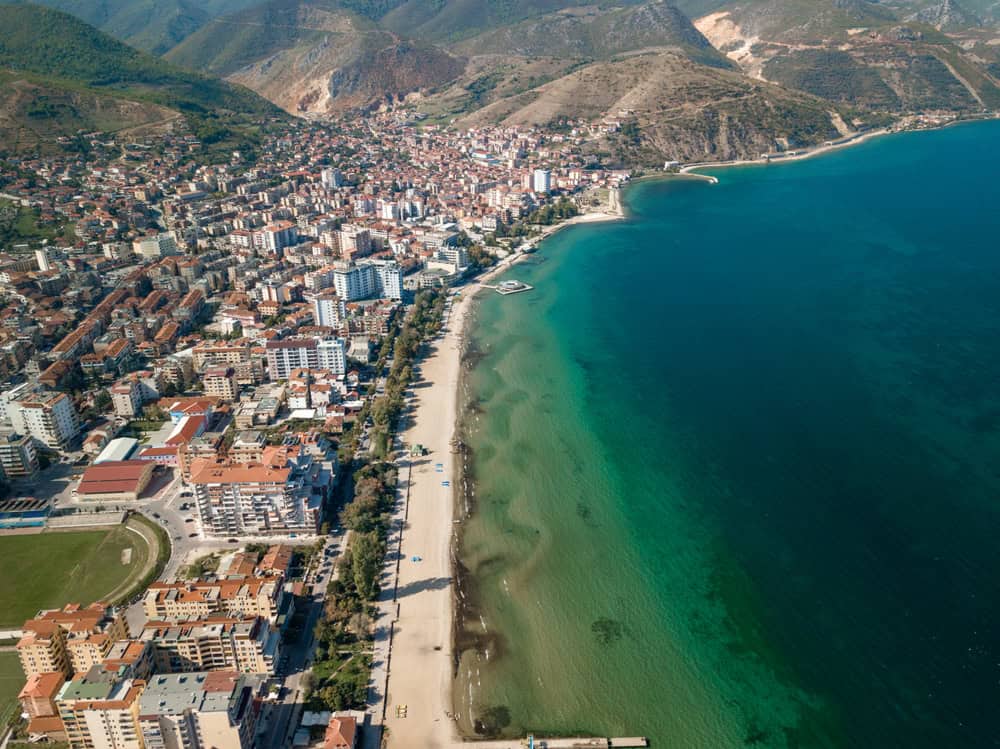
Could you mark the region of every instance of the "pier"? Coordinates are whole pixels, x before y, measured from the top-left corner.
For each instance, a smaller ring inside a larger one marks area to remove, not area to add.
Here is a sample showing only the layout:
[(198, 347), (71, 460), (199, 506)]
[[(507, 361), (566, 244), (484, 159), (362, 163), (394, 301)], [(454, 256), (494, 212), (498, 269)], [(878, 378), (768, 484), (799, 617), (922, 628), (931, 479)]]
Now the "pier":
[(648, 747), (649, 743), (647, 737), (616, 737), (612, 738), (590, 737), (560, 738), (538, 738), (530, 737), (518, 740), (506, 740), (468, 741), (455, 746), (470, 749), (633, 749), (641, 747)]
[(515, 280), (507, 280), (495, 285), (491, 285), (483, 284), (483, 287), (491, 289), (502, 295), (508, 295), (532, 290), (534, 287), (528, 284)]

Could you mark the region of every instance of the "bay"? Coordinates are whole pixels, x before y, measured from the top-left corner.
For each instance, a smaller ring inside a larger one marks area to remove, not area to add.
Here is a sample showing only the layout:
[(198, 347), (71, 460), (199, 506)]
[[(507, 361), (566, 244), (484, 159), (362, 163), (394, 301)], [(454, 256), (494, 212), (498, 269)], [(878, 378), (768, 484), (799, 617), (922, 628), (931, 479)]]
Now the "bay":
[(1000, 747), (996, 713), (1000, 698), (1000, 264), (1000, 123), (989, 122), (884, 138), (790, 165), (715, 170), (719, 185), (691, 179), (646, 180), (627, 189), (628, 222), (571, 227), (545, 242), (540, 253), (506, 274), (536, 286), (532, 293), (482, 298), (472, 327), (463, 432), (471, 452), (475, 513), (465, 522), (459, 552), (470, 599), (455, 704), (467, 733), (647, 735), (657, 747)]

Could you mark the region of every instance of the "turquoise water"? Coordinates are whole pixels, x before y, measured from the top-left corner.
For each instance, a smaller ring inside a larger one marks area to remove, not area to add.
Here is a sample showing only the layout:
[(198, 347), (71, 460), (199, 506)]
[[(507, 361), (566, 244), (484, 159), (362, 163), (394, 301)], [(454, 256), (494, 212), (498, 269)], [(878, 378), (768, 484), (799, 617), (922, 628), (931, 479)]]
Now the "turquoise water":
[(478, 308), (465, 392), (475, 511), (465, 524), (459, 557), (470, 572), (462, 593), (469, 597), (456, 702), (466, 732), (643, 734), (664, 747), (1000, 747), (1000, 189), (1000, 122), (891, 137), (795, 164), (716, 171), (720, 185), (681, 179), (640, 183), (628, 189), (629, 222), (568, 228), (547, 242), (540, 254), (507, 274), (535, 285), (535, 292), (485, 297)]

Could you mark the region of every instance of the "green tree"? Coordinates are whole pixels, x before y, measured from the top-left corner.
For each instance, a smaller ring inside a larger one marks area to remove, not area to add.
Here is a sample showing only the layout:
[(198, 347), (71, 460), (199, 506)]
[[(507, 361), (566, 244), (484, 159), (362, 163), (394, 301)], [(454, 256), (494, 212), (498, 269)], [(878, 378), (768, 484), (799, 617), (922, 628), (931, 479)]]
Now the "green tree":
[(378, 582), (379, 565), (382, 554), (382, 544), (376, 532), (362, 533), (355, 536), (352, 545), (352, 572), (355, 585), (361, 598), (369, 601), (374, 600), (379, 591)]

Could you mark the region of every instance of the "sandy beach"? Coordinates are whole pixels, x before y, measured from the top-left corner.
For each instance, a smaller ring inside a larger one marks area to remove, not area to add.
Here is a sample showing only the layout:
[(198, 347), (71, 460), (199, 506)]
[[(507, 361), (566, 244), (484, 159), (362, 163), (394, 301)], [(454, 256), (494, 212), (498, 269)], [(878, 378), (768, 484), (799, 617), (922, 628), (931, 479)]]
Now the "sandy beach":
[[(515, 252), (464, 288), (450, 311), (445, 329), (431, 344), (431, 353), (420, 363), (419, 380), (413, 388), (412, 413), (400, 438), (405, 447), (420, 443), (427, 451), (426, 456), (401, 461), (400, 479), (404, 487), (405, 511), (388, 673), (385, 726), (388, 745), (394, 749), (426, 749), (459, 746), (463, 743), (451, 718), (453, 594), (454, 485), (460, 481), (459, 454), (451, 452), (458, 419), (458, 392), (464, 331), (476, 294), (486, 292), (481, 286), (529, 255)], [(547, 228), (535, 243), (572, 224), (624, 219), (616, 200), (607, 210), (592, 211)]]
[[(398, 615), (394, 625), (387, 695), (386, 727), (389, 746), (414, 749), (451, 746), (458, 741), (453, 722), (446, 714), (451, 702), (452, 563), (451, 559), (453, 492), (444, 482), (455, 482), (456, 474), (451, 443), (456, 424), (458, 387), (463, 326), (473, 297), (470, 292), (453, 305), (445, 330), (431, 343), (432, 351), (420, 364), (420, 378), (414, 387), (413, 413), (402, 436), (403, 445), (423, 444), (428, 454), (409, 460), (408, 494), (397, 593)], [(400, 476), (405, 479), (405, 467)]]

